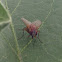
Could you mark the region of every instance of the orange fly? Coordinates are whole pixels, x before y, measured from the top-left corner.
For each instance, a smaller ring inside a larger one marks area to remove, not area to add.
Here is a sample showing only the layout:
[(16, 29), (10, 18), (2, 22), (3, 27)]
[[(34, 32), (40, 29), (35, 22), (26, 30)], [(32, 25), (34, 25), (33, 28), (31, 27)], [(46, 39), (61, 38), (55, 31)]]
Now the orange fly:
[(28, 32), (32, 37), (32, 39), (37, 36), (39, 36), (36, 38), (38, 38), (40, 42), (39, 35), (39, 31), (38, 30), (41, 24), (41, 21), (39, 20), (37, 20), (33, 22), (32, 23), (24, 18), (21, 18), (21, 19), (24, 23), (26, 26), (27, 27), (23, 28), (23, 33), (24, 31), (24, 30)]

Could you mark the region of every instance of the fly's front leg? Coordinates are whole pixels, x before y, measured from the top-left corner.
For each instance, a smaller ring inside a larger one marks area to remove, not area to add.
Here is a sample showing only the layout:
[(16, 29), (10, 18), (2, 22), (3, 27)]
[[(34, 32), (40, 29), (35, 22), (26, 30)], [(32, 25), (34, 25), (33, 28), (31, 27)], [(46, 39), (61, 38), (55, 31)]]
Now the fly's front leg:
[(24, 28), (21, 30), (23, 30), (23, 34), (21, 38), (24, 36)]
[(37, 37), (41, 43), (44, 43), (40, 40), (39, 35), (39, 31), (37, 34)]

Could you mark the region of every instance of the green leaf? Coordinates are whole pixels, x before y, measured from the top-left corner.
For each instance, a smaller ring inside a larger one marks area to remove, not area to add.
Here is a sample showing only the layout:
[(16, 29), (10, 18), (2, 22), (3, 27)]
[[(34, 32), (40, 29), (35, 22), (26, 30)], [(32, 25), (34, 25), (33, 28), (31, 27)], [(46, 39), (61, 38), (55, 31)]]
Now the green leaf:
[(3, 5), (3, 3), (2, 5), (0, 1), (0, 32), (2, 28), (3, 29), (7, 24), (8, 26), (8, 24), (10, 21), (10, 17), (7, 11)]
[[(62, 62), (62, 16), (61, 18), (62, 14), (62, 0), (4, 0), (6, 1), (2, 0), (3, 3), (7, 10), (9, 10), (10, 14), (12, 18), (11, 23), (8, 25), (1, 31), (0, 36), (0, 62)], [(22, 16), (23, 17), (32, 22), (38, 19), (41, 20), (42, 24), (39, 30), (40, 30), (40, 34), (39, 36), (40, 40), (44, 43), (40, 43), (40, 42), (37, 38), (32, 40), (30, 36), (28, 39), (28, 35), (29, 35), (26, 31), (24, 36), (25, 37), (21, 38), (22, 36), (23, 34), (21, 29), (25, 27), (25, 26), (21, 20)], [(18, 40), (16, 39), (20, 38), (22, 39)]]
[[(3, 29), (0, 33), (0, 62), (4, 62), (5, 61), (5, 62), (11, 62), (14, 61), (14, 62), (17, 61), (17, 62), (21, 62), (22, 60), (21, 60), (21, 56), (20, 56), (19, 47), (18, 46), (16, 35), (14, 30), (14, 27), (9, 13), (8, 10), (6, 11), (6, 9), (5, 10), (3, 4), (0, 2), (0, 10), (1, 10), (1, 14), (0, 14), (1, 16), (0, 17), (2, 17), (2, 18), (0, 18), (1, 25), (2, 26), (1, 29)], [(3, 27), (5, 28), (3, 29)], [(9, 22), (10, 22), (10, 23)], [(9, 24), (8, 24), (9, 23)], [(16, 60), (15, 60), (16, 59)]]

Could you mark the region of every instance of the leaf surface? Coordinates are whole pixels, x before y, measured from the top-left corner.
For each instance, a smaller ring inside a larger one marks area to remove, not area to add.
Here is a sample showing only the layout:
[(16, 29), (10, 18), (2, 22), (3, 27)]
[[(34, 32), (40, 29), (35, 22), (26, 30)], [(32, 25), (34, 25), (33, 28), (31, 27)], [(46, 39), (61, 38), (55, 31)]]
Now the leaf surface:
[[(3, 61), (8, 62), (62, 62), (62, 16), (61, 18), (62, 14), (62, 0), (58, 1), (60, 0), (5, 0), (5, 3), (4, 0), (2, 0), (2, 1), (7, 9), (7, 11), (8, 9), (12, 18), (12, 20), (11, 24), (5, 27), (2, 31), (0, 35), (0, 47), (1, 45), (0, 50), (0, 62), (5, 62)], [(34, 22), (35, 20), (39, 20), (43, 23), (42, 24), (39, 30), (40, 30), (40, 34), (39, 36), (40, 40), (44, 43), (39, 43), (41, 42), (37, 39), (33, 39), (33, 41), (30, 36), (28, 39), (28, 35), (29, 35), (26, 31), (24, 37), (22, 37), (23, 33), (21, 29), (25, 27), (25, 26), (22, 21), (21, 18), (23, 17), (30, 21), (30, 22)], [(19, 38), (21, 38), (20, 40), (16, 40)]]
[(3, 29), (7, 24), (8, 26), (8, 24), (10, 21), (10, 17), (7, 11), (3, 5), (3, 3), (2, 5), (0, 1), (0, 32), (2, 28)]

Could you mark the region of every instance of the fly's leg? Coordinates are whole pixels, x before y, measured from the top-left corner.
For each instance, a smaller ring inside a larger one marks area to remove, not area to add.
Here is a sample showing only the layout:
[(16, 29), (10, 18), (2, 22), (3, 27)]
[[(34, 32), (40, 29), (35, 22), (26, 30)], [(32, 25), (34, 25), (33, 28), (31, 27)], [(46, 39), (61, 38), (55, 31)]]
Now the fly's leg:
[(21, 37), (17, 39), (20, 40), (22, 38), (23, 38), (24, 34), (24, 28), (21, 30), (23, 30), (23, 34), (22, 37)]
[(41, 43), (44, 43), (40, 40), (39, 35), (39, 31), (38, 33), (38, 37), (37, 37)]

